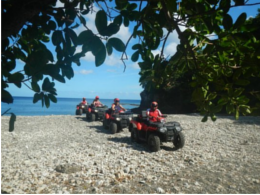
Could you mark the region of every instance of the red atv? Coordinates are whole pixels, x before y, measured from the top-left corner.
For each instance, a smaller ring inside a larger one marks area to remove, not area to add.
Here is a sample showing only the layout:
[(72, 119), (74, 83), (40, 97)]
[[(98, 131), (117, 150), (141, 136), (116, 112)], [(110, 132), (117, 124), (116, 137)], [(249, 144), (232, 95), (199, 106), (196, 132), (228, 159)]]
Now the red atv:
[(88, 107), (88, 110), (86, 114), (86, 118), (91, 121), (100, 120), (102, 120), (104, 116), (104, 114), (108, 108), (106, 105), (104, 105), (97, 107), (92, 104)]
[(128, 127), (133, 116), (133, 113), (131, 112), (126, 111), (126, 112), (121, 111), (118, 113), (114, 113), (110, 107), (105, 113), (103, 119), (103, 126), (105, 129), (109, 129), (114, 134), (120, 131), (124, 128)]
[(183, 147), (185, 143), (185, 137), (183, 133), (182, 132), (182, 128), (178, 122), (166, 122), (165, 120), (166, 114), (161, 117), (157, 117), (157, 122), (155, 123), (150, 123), (147, 119), (146, 111), (142, 111), (142, 115), (141, 113), (138, 117), (133, 118), (130, 123), (129, 128), (130, 133), (131, 131), (131, 137), (132, 141), (136, 141), (138, 144), (141, 140), (142, 141), (148, 142), (149, 149), (154, 152), (156, 152), (160, 150), (161, 141), (162, 142), (173, 142), (174, 146), (178, 149)]
[(82, 113), (86, 113), (87, 109), (87, 104), (86, 104), (81, 103), (77, 105), (76, 108), (76, 115), (82, 115)]

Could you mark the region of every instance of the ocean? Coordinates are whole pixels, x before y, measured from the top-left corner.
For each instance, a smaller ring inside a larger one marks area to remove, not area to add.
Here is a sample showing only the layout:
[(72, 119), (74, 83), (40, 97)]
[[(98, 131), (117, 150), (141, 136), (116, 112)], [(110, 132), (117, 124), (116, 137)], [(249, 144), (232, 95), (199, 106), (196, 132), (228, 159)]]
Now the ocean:
[[(7, 109), (12, 108), (7, 112), (11, 113), (11, 112), (18, 116), (33, 116), (54, 115), (75, 115), (76, 107), (76, 105), (80, 103), (82, 100), (82, 98), (57, 98), (57, 103), (50, 102), (50, 108), (42, 107), (42, 102), (40, 101), (34, 104), (33, 101), (33, 97), (13, 97), (15, 101), (11, 104), (1, 103), (1, 114), (3, 114)], [(141, 100), (134, 100), (120, 99), (120, 102), (123, 107), (129, 110), (133, 108), (139, 107), (140, 103)], [(100, 99), (101, 103), (110, 107), (113, 102), (113, 99)], [(87, 98), (86, 99), (88, 103), (92, 103), (93, 99)]]

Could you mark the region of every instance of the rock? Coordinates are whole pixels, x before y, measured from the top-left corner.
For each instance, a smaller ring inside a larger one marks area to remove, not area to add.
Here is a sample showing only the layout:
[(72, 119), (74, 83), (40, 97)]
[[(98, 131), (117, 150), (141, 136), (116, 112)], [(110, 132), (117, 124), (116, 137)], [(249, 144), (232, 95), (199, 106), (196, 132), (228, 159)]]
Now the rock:
[(161, 188), (159, 187), (156, 189), (157, 193), (164, 194), (166, 192)]
[(68, 174), (77, 172), (81, 171), (81, 167), (77, 165), (73, 164), (66, 164), (64, 165), (58, 165), (55, 169), (57, 172), (64, 173)]

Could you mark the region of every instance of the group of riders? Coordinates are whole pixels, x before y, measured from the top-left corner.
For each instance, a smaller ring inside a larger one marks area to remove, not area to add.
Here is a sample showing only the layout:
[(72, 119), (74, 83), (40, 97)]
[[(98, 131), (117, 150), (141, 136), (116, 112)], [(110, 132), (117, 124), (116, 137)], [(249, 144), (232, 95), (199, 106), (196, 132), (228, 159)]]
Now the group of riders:
[[(152, 106), (148, 109), (147, 109), (146, 113), (148, 121), (152, 123), (157, 122), (157, 118), (161, 116), (162, 116), (162, 114), (158, 108), (158, 103), (156, 102), (152, 102), (151, 105)], [(116, 113), (118, 113), (122, 111), (126, 111), (126, 110), (120, 103), (120, 102), (119, 98), (115, 98), (114, 101), (114, 102), (111, 106), (111, 110)], [(96, 96), (92, 103), (95, 107), (100, 107), (104, 105), (99, 101), (99, 96)], [(86, 105), (87, 103), (85, 96), (83, 99), (81, 103), (82, 104)]]

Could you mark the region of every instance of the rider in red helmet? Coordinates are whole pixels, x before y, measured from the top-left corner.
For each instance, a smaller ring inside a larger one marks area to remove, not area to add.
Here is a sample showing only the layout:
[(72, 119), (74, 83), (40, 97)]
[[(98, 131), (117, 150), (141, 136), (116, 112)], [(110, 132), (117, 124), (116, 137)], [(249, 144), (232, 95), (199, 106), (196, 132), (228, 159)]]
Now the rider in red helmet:
[(146, 113), (148, 117), (149, 122), (153, 122), (151, 123), (157, 122), (157, 117), (162, 116), (162, 114), (158, 108), (158, 103), (156, 102), (152, 102), (150, 110), (149, 108)]
[(86, 98), (84, 96), (81, 103), (82, 104), (86, 105), (87, 103)]
[(99, 100), (99, 96), (96, 96), (92, 104), (96, 107), (101, 107), (102, 105), (102, 104)]
[(121, 106), (119, 102), (121, 101), (117, 98), (116, 99), (115, 97), (114, 102), (111, 107), (112, 111), (117, 112), (115, 113), (119, 113), (121, 110), (126, 111), (126, 109), (122, 107), (122, 104)]

